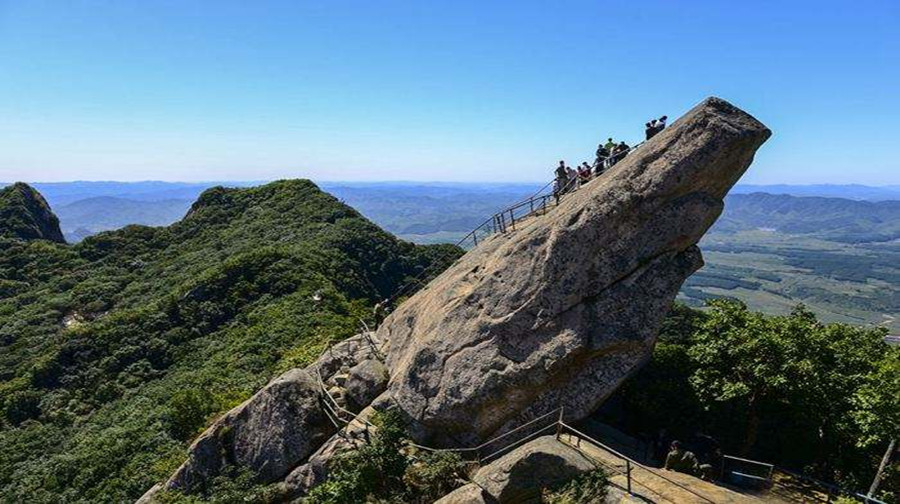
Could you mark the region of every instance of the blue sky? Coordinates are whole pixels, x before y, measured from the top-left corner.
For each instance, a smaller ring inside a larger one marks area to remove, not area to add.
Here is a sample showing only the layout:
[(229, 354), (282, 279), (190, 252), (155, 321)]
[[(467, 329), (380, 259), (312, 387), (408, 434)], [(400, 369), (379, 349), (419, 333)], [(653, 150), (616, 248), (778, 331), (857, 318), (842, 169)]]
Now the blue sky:
[(900, 1), (741, 2), (707, 1), (404, 2), (296, 1), (0, 1), (0, 181), (131, 180), (255, 180), (296, 177), (330, 180), (528, 181), (547, 180), (556, 160), (587, 161), (601, 137), (640, 140), (644, 121), (664, 113), (674, 118), (708, 95), (718, 95), (754, 114), (775, 132), (742, 182), (749, 183), (825, 183), (900, 184), (895, 146), (900, 115)]

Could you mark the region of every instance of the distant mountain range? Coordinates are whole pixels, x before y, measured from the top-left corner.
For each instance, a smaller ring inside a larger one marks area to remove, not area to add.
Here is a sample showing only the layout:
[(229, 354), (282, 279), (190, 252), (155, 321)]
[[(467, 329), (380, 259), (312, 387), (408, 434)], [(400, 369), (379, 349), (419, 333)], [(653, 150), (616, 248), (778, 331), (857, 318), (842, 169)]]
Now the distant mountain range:
[[(844, 243), (883, 242), (900, 238), (900, 186), (824, 185), (737, 185), (729, 197), (725, 214), (715, 227), (718, 232), (732, 232), (760, 228), (771, 228), (787, 233), (805, 234)], [(324, 182), (319, 185), (393, 233), (421, 242), (452, 240), (455, 235), (469, 231), (497, 210), (536, 191), (540, 184), (508, 184), (382, 182), (376, 183)], [(236, 187), (253, 186), (255, 182), (172, 183), (151, 181), (147, 182), (74, 182), (33, 184), (44, 196), (60, 218), (62, 230), (68, 241), (75, 242), (98, 232), (120, 228), (128, 224), (167, 225), (181, 218), (204, 189), (217, 185)]]
[(739, 184), (731, 190), (729, 194), (744, 194), (758, 192), (781, 195), (789, 195), (803, 197), (825, 197), (875, 201), (900, 200), (900, 185), (877, 186), (853, 185), (831, 185), (827, 184), (809, 185), (743, 185)]
[(809, 235), (826, 240), (847, 243), (887, 242), (900, 239), (900, 201), (862, 201), (840, 198), (804, 197), (756, 192), (748, 194), (732, 194), (727, 197), (725, 212), (715, 226), (716, 231), (724, 232), (757, 229), (771, 229), (787, 234)]

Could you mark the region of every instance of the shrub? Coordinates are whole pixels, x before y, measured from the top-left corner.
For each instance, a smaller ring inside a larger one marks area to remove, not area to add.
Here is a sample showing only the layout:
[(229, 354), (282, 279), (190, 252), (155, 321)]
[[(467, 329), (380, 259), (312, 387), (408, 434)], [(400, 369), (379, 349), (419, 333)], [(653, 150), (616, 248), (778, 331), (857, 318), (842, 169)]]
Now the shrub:
[(13, 425), (18, 425), (27, 420), (35, 419), (41, 414), (40, 405), (41, 394), (33, 390), (25, 390), (13, 393), (6, 399), (6, 403), (3, 412), (6, 419)]
[(174, 438), (181, 440), (188, 440), (194, 436), (200, 428), (205, 425), (207, 417), (217, 409), (213, 397), (206, 389), (187, 389), (175, 393), (169, 401), (167, 410), (163, 418), (168, 432)]
[(415, 497), (417, 501), (430, 503), (449, 493), (463, 482), (465, 478), (464, 470), (465, 466), (460, 456), (453, 452), (431, 452), (409, 465), (404, 475), (403, 479), (410, 492), (410, 497)]
[(339, 455), (333, 460), (327, 481), (314, 488), (308, 496), (307, 503), (312, 504), (338, 504), (362, 502), (373, 499), (396, 499), (404, 493), (403, 476), (408, 466), (408, 460), (401, 452), (402, 444), (405, 434), (403, 420), (398, 412), (390, 410), (375, 415), (373, 422), (377, 427), (377, 431), (372, 435), (369, 443), (356, 450)]

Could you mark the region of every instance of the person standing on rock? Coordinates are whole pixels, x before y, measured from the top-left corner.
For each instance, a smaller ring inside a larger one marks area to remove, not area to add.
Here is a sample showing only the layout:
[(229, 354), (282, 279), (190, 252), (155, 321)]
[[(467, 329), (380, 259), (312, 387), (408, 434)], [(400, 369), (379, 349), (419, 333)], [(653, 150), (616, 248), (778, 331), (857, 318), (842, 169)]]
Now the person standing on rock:
[(607, 142), (604, 146), (607, 150), (611, 152), (615, 148), (617, 144), (614, 142), (613, 138), (608, 138)]
[(657, 132), (655, 124), (657, 120), (653, 120), (646, 123), (645, 126), (645, 140), (651, 139)]
[(578, 171), (579, 183), (583, 185), (585, 183), (591, 180), (591, 168), (587, 162), (583, 162), (579, 167)]
[(554, 191), (553, 189), (554, 195), (558, 203), (560, 195), (561, 195), (567, 184), (568, 175), (566, 166), (564, 160), (560, 160), (555, 172)]
[(605, 171), (607, 160), (610, 154), (608, 149), (602, 144), (599, 144), (597, 149), (596, 154), (594, 165), (595, 176), (602, 174)]
[(555, 171), (556, 177), (558, 180), (562, 180), (567, 177), (567, 173), (566, 166), (564, 160), (560, 160), (558, 166)]
[(654, 136), (660, 132), (665, 129), (666, 126), (667, 116), (664, 115), (650, 123), (653, 131), (650, 137)]
[(390, 301), (389, 299), (385, 299), (375, 304), (373, 311), (373, 316), (375, 320), (375, 327), (377, 328), (383, 322), (386, 317), (390, 312), (390, 306), (389, 308)]
[(617, 149), (616, 162), (621, 161), (629, 152), (631, 148), (628, 144), (623, 141), (618, 144)]

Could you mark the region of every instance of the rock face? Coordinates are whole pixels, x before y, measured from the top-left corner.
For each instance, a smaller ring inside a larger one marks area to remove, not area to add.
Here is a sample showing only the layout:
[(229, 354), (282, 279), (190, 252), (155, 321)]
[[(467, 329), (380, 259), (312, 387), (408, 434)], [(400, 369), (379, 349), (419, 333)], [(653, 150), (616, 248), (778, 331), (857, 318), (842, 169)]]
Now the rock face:
[[(360, 334), (332, 347), (311, 366), (286, 373), (217, 422), (192, 445), (189, 459), (163, 487), (154, 487), (143, 499), (149, 503), (160, 488), (199, 489), (227, 463), (251, 469), (260, 481), (283, 480), (284, 495), (297, 498), (326, 477), (328, 462), (337, 454), (367, 440), (366, 419), (378, 409), (397, 407), (408, 417), (414, 438), (433, 446), (473, 446), (562, 405), (570, 422), (588, 415), (650, 356), (660, 324), (684, 280), (703, 264), (697, 242), (721, 213), (725, 194), (749, 166), (758, 147), (771, 135), (759, 121), (721, 99), (710, 98), (546, 213), (518, 222), (515, 231), (488, 238), (392, 313), (375, 333)], [(518, 499), (526, 487), (545, 486), (588, 469), (588, 461), (569, 448), (547, 440), (528, 444), (481, 470), (475, 480), (485, 491), (469, 488), (451, 494), (456, 502)], [(338, 433), (323, 404), (332, 395), (339, 414), (348, 414), (347, 407), (360, 414)]]
[(534, 440), (514, 450), (508, 454), (478, 470), (471, 480), (499, 504), (529, 502), (540, 502), (540, 493), (542, 488), (548, 488), (568, 481), (581, 474), (596, 469), (595, 464), (575, 449), (560, 442), (553, 436), (545, 436)]
[[(356, 446), (364, 437), (365, 425), (357, 422), (344, 429), (341, 436), (333, 436), (338, 430), (323, 406), (324, 389), (336, 386), (336, 377), (346, 377), (347, 385), (354, 385), (358, 397), (373, 397), (383, 392), (386, 385), (386, 370), (376, 358), (376, 342), (371, 334), (360, 334), (334, 345), (307, 368), (290, 370), (272, 381), (248, 400), (230, 411), (206, 430), (190, 447), (188, 459), (165, 484), (153, 486), (138, 502), (154, 503), (158, 492), (169, 489), (178, 489), (187, 493), (202, 491), (227, 464), (250, 470), (260, 483), (286, 480), (289, 484), (287, 492), (301, 493), (294, 488), (306, 488), (324, 478), (324, 465), (336, 452)], [(360, 414), (361, 418), (372, 414), (373, 408), (366, 408)]]
[(345, 386), (348, 405), (353, 411), (359, 411), (368, 405), (385, 390), (388, 380), (389, 373), (387, 367), (377, 359), (366, 359), (350, 369)]
[(0, 236), (25, 240), (32, 240), (43, 239), (65, 244), (64, 238), (59, 225), (59, 221), (41, 194), (27, 184), (17, 183), (0, 190)]
[(723, 100), (710, 97), (611, 169), (562, 201), (558, 208), (518, 223), (516, 231), (494, 236), (467, 254), (389, 316), (378, 330), (378, 338), (387, 341), (387, 362), (392, 374), (387, 393), (417, 427), (419, 439), (446, 446), (473, 444), (562, 405), (569, 420), (589, 415), (621, 382), (649, 358), (661, 322), (683, 281), (703, 264), (697, 242), (722, 211), (724, 195), (749, 166), (758, 147), (769, 137), (770, 131), (757, 120)]
[(204, 487), (212, 477), (216, 476), (226, 464), (233, 464), (250, 469), (260, 481), (269, 482), (281, 479), (294, 467), (308, 456), (335, 432), (336, 428), (319, 408), (320, 392), (316, 379), (307, 370), (293, 369), (274, 380), (248, 400), (217, 421), (192, 444), (188, 459), (169, 480), (167, 487), (190, 492)]
[(478, 484), (470, 483), (459, 488), (439, 499), (433, 504), (493, 504), (494, 501)]

